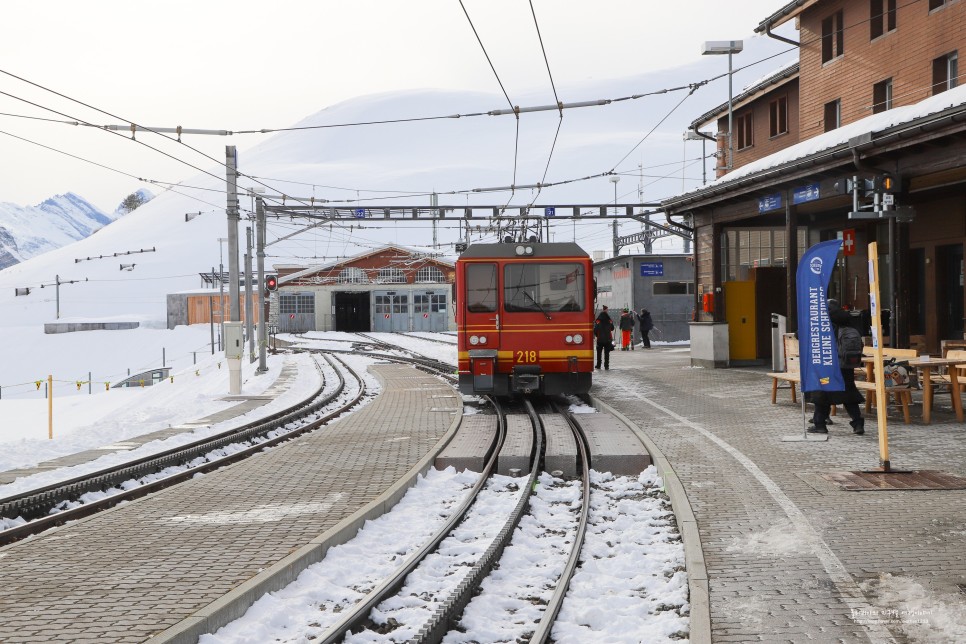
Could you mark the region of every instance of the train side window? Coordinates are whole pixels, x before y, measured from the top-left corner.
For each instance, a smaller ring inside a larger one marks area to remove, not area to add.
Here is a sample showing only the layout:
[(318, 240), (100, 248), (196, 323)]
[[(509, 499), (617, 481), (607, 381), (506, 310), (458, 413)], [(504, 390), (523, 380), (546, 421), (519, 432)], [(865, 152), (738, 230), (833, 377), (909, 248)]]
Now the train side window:
[(468, 264), (465, 271), (467, 308), (470, 312), (495, 312), (497, 300), (497, 264)]

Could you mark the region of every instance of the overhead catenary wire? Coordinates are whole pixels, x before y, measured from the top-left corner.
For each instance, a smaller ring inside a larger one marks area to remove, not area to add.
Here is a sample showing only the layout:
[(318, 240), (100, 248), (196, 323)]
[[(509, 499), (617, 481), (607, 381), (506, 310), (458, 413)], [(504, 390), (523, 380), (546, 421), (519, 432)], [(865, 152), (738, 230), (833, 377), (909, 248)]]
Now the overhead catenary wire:
[[(518, 138), (517, 147), (519, 143), (519, 114), (525, 112), (533, 112), (553, 109), (560, 113), (564, 108), (584, 107), (606, 105), (622, 101), (631, 100), (648, 96), (656, 95), (687, 88), (693, 93), (695, 84), (674, 88), (668, 88), (653, 92), (649, 92), (644, 94), (637, 94), (615, 99), (605, 99), (594, 101), (586, 101), (567, 104), (561, 103), (558, 98), (557, 104), (552, 106), (540, 106), (520, 108), (512, 106), (512, 104), (504, 88), (504, 95), (510, 105), (511, 109), (507, 110), (490, 110), (486, 112), (475, 113), (474, 115), (499, 115), (513, 113), (518, 121), (517, 136)], [(539, 182), (530, 187), (534, 187), (539, 191), (546, 187), (553, 185), (563, 185), (567, 183), (572, 183), (587, 180), (600, 176), (604, 176), (608, 173), (601, 173), (596, 175), (591, 175), (565, 181), (555, 182), (551, 184), (544, 181)], [(0, 71), (13, 77), (22, 80), (42, 89), (49, 91), (57, 95), (79, 103), (91, 109), (95, 109), (105, 114), (119, 118), (109, 113), (72, 98), (44, 87), (21, 78), (8, 72), (1, 70)], [(501, 189), (485, 188), (454, 191), (450, 194), (470, 194), (472, 193), (497, 191)], [(185, 144), (181, 140), (177, 141), (190, 149), (223, 166), (225, 164), (220, 160), (212, 157), (192, 147)], [(216, 176), (199, 169), (193, 165), (166, 153), (157, 150), (151, 146), (146, 146), (162, 153), (177, 161), (185, 164), (193, 168), (211, 176)], [(517, 170), (516, 166), (517, 162), (517, 156), (515, 153), (514, 166), (514, 183), (506, 189), (511, 193), (512, 200), (512, 193), (517, 189), (525, 187), (516, 185), (515, 177)], [(261, 179), (250, 175), (246, 175), (243, 173), (239, 173), (240, 176), (250, 179), (266, 187), (271, 188), (271, 186), (262, 182)], [(101, 127), (103, 130), (103, 126), (97, 126), (91, 123), (79, 121), (71, 121), (70, 124), (82, 124), (94, 127)], [(699, 84), (699, 86), (723, 76), (724, 75), (718, 75)], [(140, 129), (146, 131), (152, 131), (151, 128), (145, 128), (142, 126), (133, 126), (135, 130)], [(301, 199), (288, 197), (283, 193), (282, 202), (287, 198), (297, 201)], [(319, 127), (332, 127), (347, 126), (347, 124), (330, 126), (316, 126)], [(219, 206), (202, 201), (201, 202), (216, 208), (220, 208)], [(189, 131), (189, 128), (177, 128), (180, 132)], [(757, 61), (746, 66), (745, 67), (749, 67), (762, 61)], [(268, 129), (263, 129), (258, 132), (268, 132)], [(158, 128), (157, 133), (165, 129), (163, 128)], [(147, 181), (160, 184), (165, 182)], [(555, 98), (557, 98), (555, 86), (554, 88)], [(314, 125), (309, 127), (304, 129), (313, 129)], [(557, 135), (555, 136), (554, 147), (556, 144)], [(191, 198), (198, 199), (190, 195), (185, 195)], [(398, 119), (394, 122), (402, 121), (404, 119)], [(220, 181), (223, 179), (220, 177), (215, 177)], [(545, 169), (544, 178), (546, 177), (547, 172)], [(443, 118), (441, 117), (426, 117), (429, 118)], [(43, 109), (48, 109), (41, 106), (37, 106)], [(335, 225), (340, 225), (337, 220)], [(558, 125), (558, 136), (559, 134), (559, 123)], [(211, 190), (214, 192), (220, 192), (216, 190)], [(502, 81), (501, 84), (501, 89), (503, 89)], [(290, 128), (293, 129), (303, 129), (301, 128)], [(228, 129), (223, 132), (230, 132)], [(486, 58), (489, 60), (488, 53)], [(542, 36), (541, 38), (541, 47), (542, 45)], [(454, 115), (460, 117), (463, 115)], [(366, 122), (370, 124), (375, 122)], [(548, 65), (548, 73), (549, 71), (549, 63)], [(51, 109), (55, 113), (59, 113)], [(392, 121), (384, 121), (388, 123)], [(484, 54), (486, 52), (484, 47)], [(474, 32), (476, 31), (474, 26)], [(771, 58), (769, 57), (764, 60)], [(498, 82), (499, 77), (497, 76)], [(539, 26), (538, 33), (539, 35)], [(548, 166), (549, 168), (549, 159)]]
[[(512, 180), (512, 184), (516, 184), (517, 171), (517, 167), (519, 156), (519, 145), (520, 123), (519, 112), (510, 99), (507, 92), (474, 24), (465, 6), (463, 0), (459, 0), (462, 9), (490, 67), (512, 112), (514, 113), (516, 126), (515, 133), (514, 154)], [(513, 191), (508, 199), (512, 201)]]
[[(615, 103), (643, 98), (688, 89), (693, 93), (695, 86), (702, 86), (727, 75), (721, 74), (696, 83), (682, 86), (666, 88), (650, 92), (642, 93), (611, 99), (602, 99), (570, 103), (562, 103), (546, 106), (518, 107), (507, 110), (491, 110), (484, 112), (452, 115), (448, 116), (422, 117), (414, 119), (394, 119), (382, 121), (369, 121), (356, 123), (336, 124), (300, 127), (234, 131), (230, 130), (217, 130), (217, 132), (230, 132), (235, 134), (248, 133), (262, 133), (329, 128), (334, 127), (349, 127), (357, 125), (370, 125), (384, 123), (393, 123), (423, 120), (433, 120), (443, 118), (459, 118), (471, 116), (514, 114), (518, 119), (520, 113), (568, 109), (584, 107), (609, 105)], [(87, 104), (1, 69), (0, 72), (44, 90), (118, 119), (125, 120), (108, 112)], [(179, 143), (223, 167), (225, 162), (208, 155), (179, 140)], [(64, 122), (73, 125), (86, 125), (100, 129), (107, 129), (112, 126), (100, 126), (84, 121), (75, 120)], [(790, 49), (751, 63), (734, 71), (737, 72), (785, 53)], [(261, 182), (261, 178), (239, 172), (240, 177), (248, 178), (267, 188), (272, 187)], [(136, 126), (141, 130), (151, 132), (156, 130), (142, 126)], [(184, 163), (195, 169), (199, 169), (170, 155), (166, 155), (175, 160)], [(184, 132), (189, 128), (177, 128)], [(118, 134), (117, 128), (111, 133)], [(49, 109), (42, 106), (37, 105), (42, 109)], [(509, 97), (504, 93), (509, 103)], [(486, 189), (474, 191), (489, 191)], [(174, 141), (170, 137), (164, 137)], [(25, 116), (22, 118), (33, 118)], [(47, 110), (58, 113), (54, 110)], [(465, 191), (456, 191), (461, 193)]]
[[(534, 22), (534, 25), (547, 71), (549, 80), (557, 105), (560, 106), (560, 100), (554, 83), (549, 61), (540, 31), (538, 22), (532, 0), (529, 3)], [(561, 130), (563, 121), (563, 109), (559, 108), (559, 113), (557, 126), (548, 156), (541, 182), (542, 183), (546, 181), (552, 159)], [(530, 202), (529, 206), (532, 207), (542, 192), (542, 188), (538, 188)]]

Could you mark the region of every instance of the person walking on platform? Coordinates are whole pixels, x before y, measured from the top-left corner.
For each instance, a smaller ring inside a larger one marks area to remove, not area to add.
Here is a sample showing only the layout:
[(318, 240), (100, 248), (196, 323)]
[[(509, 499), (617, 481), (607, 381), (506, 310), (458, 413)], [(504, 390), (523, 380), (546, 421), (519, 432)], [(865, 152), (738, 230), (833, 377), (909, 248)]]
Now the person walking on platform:
[(613, 343), (614, 325), (608, 311), (606, 304), (595, 320), (594, 325), (594, 333), (596, 341), (597, 356), (596, 359), (596, 370), (601, 368), (602, 358), (605, 371), (609, 368), (609, 357), (611, 351), (614, 347)]
[(645, 349), (650, 349), (651, 347), (649, 336), (649, 332), (655, 327), (650, 313), (646, 308), (642, 308), (637, 317), (642, 338), (642, 344)]
[[(844, 391), (811, 391), (807, 393), (808, 400), (814, 404), (813, 425), (806, 432), (813, 433), (826, 434), (832, 405), (843, 405), (851, 419), (850, 423), (856, 436), (864, 434), (864, 419), (861, 414), (859, 404), (865, 401), (855, 382), (855, 366), (848, 366), (844, 357), (844, 348), (840, 346), (839, 351), (840, 368), (844, 384)], [(829, 299), (827, 304), (828, 314), (839, 345), (845, 344), (844, 335), (840, 330), (844, 327), (849, 327), (850, 317), (848, 311), (842, 309), (836, 299)], [(861, 336), (859, 338), (859, 352), (861, 352)]]
[(633, 350), (633, 343), (632, 339), (634, 327), (634, 317), (628, 308), (624, 308), (619, 319), (619, 327), (621, 331), (621, 351)]

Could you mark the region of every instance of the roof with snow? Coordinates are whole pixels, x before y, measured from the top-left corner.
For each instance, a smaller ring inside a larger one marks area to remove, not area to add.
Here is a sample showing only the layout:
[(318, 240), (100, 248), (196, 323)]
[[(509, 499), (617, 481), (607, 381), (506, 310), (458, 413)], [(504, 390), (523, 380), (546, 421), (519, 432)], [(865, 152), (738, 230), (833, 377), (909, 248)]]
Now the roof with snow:
[(892, 109), (860, 120), (811, 138), (741, 167), (704, 186), (663, 201), (662, 206), (669, 210), (733, 190), (741, 186), (761, 181), (771, 177), (779, 178), (784, 174), (838, 157), (851, 159), (853, 150), (870, 148), (888, 141), (893, 143), (917, 130), (934, 129), (950, 125), (966, 126), (966, 86), (961, 86), (931, 97), (912, 105)]

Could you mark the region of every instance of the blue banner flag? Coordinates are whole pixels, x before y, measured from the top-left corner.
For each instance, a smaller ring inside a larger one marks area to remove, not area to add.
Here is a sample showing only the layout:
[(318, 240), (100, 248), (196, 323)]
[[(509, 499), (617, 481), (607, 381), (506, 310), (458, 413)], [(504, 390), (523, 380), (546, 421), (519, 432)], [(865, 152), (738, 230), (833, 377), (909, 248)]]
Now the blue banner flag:
[(844, 391), (844, 384), (839, 366), (836, 338), (827, 311), (827, 286), (842, 243), (840, 239), (818, 243), (805, 251), (798, 266), (796, 279), (799, 350), (800, 354), (801, 391)]

